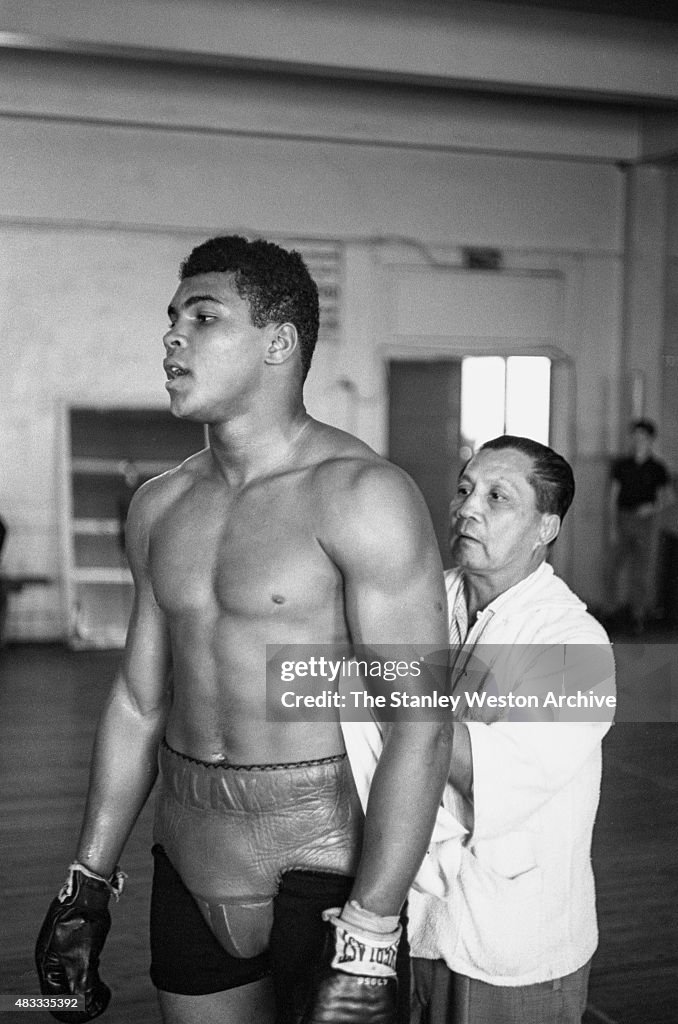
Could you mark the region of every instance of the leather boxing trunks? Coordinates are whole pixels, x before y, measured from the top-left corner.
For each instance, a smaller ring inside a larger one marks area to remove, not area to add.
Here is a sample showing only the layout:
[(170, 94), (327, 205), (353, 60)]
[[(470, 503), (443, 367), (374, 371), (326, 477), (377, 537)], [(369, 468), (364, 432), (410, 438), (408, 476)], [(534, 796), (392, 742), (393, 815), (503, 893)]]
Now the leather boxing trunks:
[(159, 752), (159, 784), (154, 827), (154, 842), (161, 845), (221, 946), (232, 956), (250, 959), (267, 949), (273, 920), (274, 901), (282, 875), (291, 871), (320, 871), (350, 876), (355, 873), (361, 850), (363, 815), (346, 755), (292, 764), (243, 766), (204, 763), (178, 753), (163, 742)]

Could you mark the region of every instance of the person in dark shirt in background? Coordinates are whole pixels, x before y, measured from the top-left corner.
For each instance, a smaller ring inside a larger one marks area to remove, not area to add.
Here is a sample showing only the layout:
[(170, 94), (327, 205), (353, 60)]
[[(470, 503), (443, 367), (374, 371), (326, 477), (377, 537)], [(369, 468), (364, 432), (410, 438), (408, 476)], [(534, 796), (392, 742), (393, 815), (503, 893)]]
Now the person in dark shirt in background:
[(653, 603), (651, 584), (655, 563), (656, 544), (658, 533), (658, 514), (666, 500), (671, 478), (664, 463), (653, 456), (653, 444), (657, 432), (655, 423), (648, 419), (639, 419), (631, 422), (632, 453), (616, 459), (612, 462), (609, 507), (610, 524), (609, 535), (611, 551), (610, 592), (612, 615), (618, 615), (626, 606), (630, 611), (634, 629), (638, 633), (642, 632)]
[[(0, 576), (0, 647), (2, 644), (2, 640), (4, 632), (4, 628), (7, 616), (8, 598), (8, 588)], [(0, 564), (2, 560), (2, 552), (6, 536), (7, 530), (4, 520), (0, 516)]]

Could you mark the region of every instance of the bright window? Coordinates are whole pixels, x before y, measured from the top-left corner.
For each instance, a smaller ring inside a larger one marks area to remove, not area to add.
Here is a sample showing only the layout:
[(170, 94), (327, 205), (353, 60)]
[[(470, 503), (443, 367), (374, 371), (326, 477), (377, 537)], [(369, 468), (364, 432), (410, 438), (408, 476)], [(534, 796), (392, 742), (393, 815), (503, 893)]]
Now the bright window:
[(545, 444), (549, 441), (550, 380), (551, 360), (541, 356), (516, 356), (506, 357), (491, 356), (487, 357), (466, 357), (462, 361), (461, 396), (461, 412), (462, 458), (468, 457), (486, 441), (505, 433), (524, 436)]

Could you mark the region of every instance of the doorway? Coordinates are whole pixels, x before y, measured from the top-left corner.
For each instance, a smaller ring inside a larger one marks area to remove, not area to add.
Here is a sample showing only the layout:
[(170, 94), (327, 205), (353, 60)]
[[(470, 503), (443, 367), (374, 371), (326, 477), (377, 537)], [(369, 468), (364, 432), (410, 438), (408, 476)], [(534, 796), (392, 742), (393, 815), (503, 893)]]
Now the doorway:
[(447, 567), (447, 530), (448, 510), (453, 484), (457, 477), (460, 441), (461, 382), (462, 360), (457, 359), (436, 361), (390, 361), (389, 366), (389, 459), (408, 473), (419, 487), (427, 503), (444, 563)]
[(63, 556), (64, 617), (69, 645), (75, 648), (123, 647), (133, 603), (133, 581), (125, 553), (124, 531), (129, 504), (137, 488), (148, 479), (170, 469), (205, 446), (205, 432), (202, 424), (176, 419), (167, 410), (138, 408), (93, 408), (74, 406), (64, 410), (62, 534)]
[(544, 356), (506, 356), (505, 355), (422, 360), (396, 359), (388, 363), (389, 395), (389, 458), (407, 472), (417, 483), (428, 505), (444, 565), (447, 569), (451, 564), (447, 543), (449, 506), (461, 467), (485, 441), (504, 433), (526, 436), (545, 444), (549, 444), (551, 413), (551, 359)]

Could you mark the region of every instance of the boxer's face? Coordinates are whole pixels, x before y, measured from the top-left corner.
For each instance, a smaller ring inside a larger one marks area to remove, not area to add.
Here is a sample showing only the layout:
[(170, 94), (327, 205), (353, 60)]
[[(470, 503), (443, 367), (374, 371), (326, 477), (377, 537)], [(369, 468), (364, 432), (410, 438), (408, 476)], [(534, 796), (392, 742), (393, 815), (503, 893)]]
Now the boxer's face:
[(219, 422), (233, 418), (244, 412), (261, 384), (265, 357), (272, 325), (258, 328), (252, 324), (249, 305), (236, 291), (230, 274), (208, 273), (185, 279), (181, 282), (168, 308), (170, 326), (163, 339), (166, 351), (164, 366), (168, 378), (166, 387), (170, 395), (170, 409), (174, 415), (207, 423)]
[(534, 571), (536, 558), (541, 559), (544, 544), (553, 539), (554, 521), (559, 517), (538, 512), (535, 492), (529, 480), (533, 461), (521, 452), (511, 449), (479, 451), (463, 469), (458, 482), (457, 492), (450, 506), (450, 549), (456, 565), (467, 570), (519, 579)]

